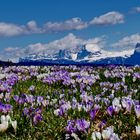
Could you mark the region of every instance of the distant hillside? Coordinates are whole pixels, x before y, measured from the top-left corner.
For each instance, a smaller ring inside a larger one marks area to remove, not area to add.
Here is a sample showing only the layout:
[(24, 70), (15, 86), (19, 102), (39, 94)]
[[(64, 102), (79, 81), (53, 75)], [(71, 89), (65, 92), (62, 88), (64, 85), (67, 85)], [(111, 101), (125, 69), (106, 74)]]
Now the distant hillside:
[(11, 66), (16, 64), (11, 61), (1, 61), (0, 59), (0, 66)]

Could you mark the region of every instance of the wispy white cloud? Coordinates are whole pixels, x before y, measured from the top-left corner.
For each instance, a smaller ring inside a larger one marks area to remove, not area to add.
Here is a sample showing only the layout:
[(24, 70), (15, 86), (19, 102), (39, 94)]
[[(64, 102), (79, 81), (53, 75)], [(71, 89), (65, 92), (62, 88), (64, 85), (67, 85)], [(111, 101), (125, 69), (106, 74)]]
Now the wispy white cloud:
[(110, 25), (119, 24), (124, 22), (124, 15), (121, 14), (121, 13), (113, 11), (105, 14), (98, 17), (95, 17), (93, 20), (89, 21), (82, 21), (81, 18), (77, 17), (71, 19), (65, 20), (67, 21), (56, 22), (52, 22), (50, 21), (46, 23), (40, 27), (37, 25), (36, 21), (32, 20), (28, 22), (24, 25), (18, 25), (11, 23), (0, 22), (0, 36), (3, 37), (8, 37), (21, 35), (38, 34), (42, 34), (55, 33), (67, 31), (77, 30), (81, 30), (90, 27), (88, 26), (99, 25)]
[(127, 36), (123, 38), (117, 42), (112, 44), (112, 47), (116, 47), (117, 49), (117, 47), (122, 48), (134, 48), (136, 44), (140, 42), (140, 34), (136, 33), (138, 34), (133, 34), (129, 36)]
[(77, 18), (74, 18), (67, 20), (63, 22), (48, 22), (45, 24), (43, 30), (44, 28), (44, 32), (59, 32), (63, 31), (76, 30), (80, 30), (88, 27), (88, 26), (87, 22), (82, 21), (80, 18), (76, 17)]
[(88, 27), (88, 23), (81, 20), (80, 18), (76, 17), (77, 18), (73, 18), (65, 21), (59, 22), (48, 22), (43, 25), (41, 26), (43, 27), (38, 27), (38, 26), (35, 20), (30, 21), (25, 25), (16, 25), (16, 24), (0, 22), (0, 36), (7, 37), (15, 36), (19, 35), (32, 34), (40, 34), (51, 33), (55, 33), (64, 31), (79, 30), (83, 29)]
[(118, 12), (114, 11), (110, 12), (109, 12), (98, 17), (95, 17), (90, 23), (90, 24), (97, 25), (113, 25), (117, 24), (124, 23), (124, 15)]
[(26, 31), (27, 29), (28, 33), (41, 33), (42, 32), (41, 28), (39, 28), (36, 22), (37, 21), (31, 20), (33, 21), (29, 21), (26, 26)]
[(21, 35), (32, 34), (39, 33), (43, 33), (42, 29), (38, 27), (36, 22), (32, 20), (33, 21), (29, 21), (26, 25), (18, 25), (10, 23), (0, 22), (0, 36), (4, 37), (8, 37)]
[(134, 7), (132, 10), (132, 12), (140, 13), (140, 7)]
[(0, 25), (0, 36), (14, 36), (22, 34), (25, 34), (26, 32), (26, 28), (25, 30), (24, 26), (21, 26), (13, 24), (1, 22)]
[(1, 60), (5, 60), (3, 61), (7, 60), (6, 61), (8, 60), (17, 61), (17, 57), (18, 58), (24, 55), (24, 52), (22, 48), (16, 47), (7, 47), (9, 48), (5, 48), (2, 52), (1, 50), (0, 56)]

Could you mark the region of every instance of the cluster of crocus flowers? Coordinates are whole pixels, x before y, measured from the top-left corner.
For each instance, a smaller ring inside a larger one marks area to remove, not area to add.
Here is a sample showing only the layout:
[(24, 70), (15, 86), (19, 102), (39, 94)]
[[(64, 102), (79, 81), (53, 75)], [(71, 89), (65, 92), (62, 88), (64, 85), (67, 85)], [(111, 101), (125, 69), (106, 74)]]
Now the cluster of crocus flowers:
[(116, 133), (114, 133), (114, 131), (113, 127), (109, 126), (111, 127), (108, 127), (101, 132), (96, 131), (92, 133), (92, 140), (100, 140), (104, 139), (105, 140), (120, 140), (120, 139)]
[[(62, 128), (55, 130), (60, 131), (57, 135), (59, 135), (63, 129), (63, 134), (67, 134), (67, 138), (71, 137), (77, 140), (89, 138), (92, 134), (92, 139), (118, 140), (123, 137), (123, 127), (129, 130), (130, 134), (126, 132), (127, 138), (131, 135), (140, 136), (140, 130), (139, 121), (140, 117), (139, 84), (140, 75), (139, 68), (131, 67), (114, 66), (104, 67), (94, 67), (86, 66), (82, 67), (72, 66), (53, 66), (46, 67), (11, 67), (1, 69), (3, 75), (0, 75), (0, 114), (2, 114), (0, 128), (3, 132), (7, 130), (10, 132), (9, 125), (12, 125), (14, 129), (17, 127), (17, 123), (8, 118), (7, 114), (14, 114), (14, 118), (21, 116), (19, 120), (24, 122), (24, 129), (31, 129), (34, 127), (40, 133), (45, 130), (55, 129), (57, 124)], [(130, 119), (134, 122), (133, 126), (127, 123)], [(22, 131), (20, 126), (21, 122), (18, 130)], [(118, 135), (116, 134), (118, 129), (119, 129)], [(50, 133), (53, 135), (56, 131)], [(49, 131), (45, 132), (49, 134)], [(107, 127), (112, 126), (114, 127)]]
[(17, 121), (15, 120), (16, 121), (12, 121), (10, 116), (8, 115), (2, 115), (1, 118), (0, 131), (0, 132), (4, 132), (8, 129), (9, 125), (13, 125), (12, 126), (14, 129), (15, 132), (17, 128)]
[(12, 111), (12, 105), (10, 104), (4, 104), (0, 103), (0, 112), (4, 113), (5, 114), (6, 114)]
[(30, 119), (30, 121), (31, 119), (34, 125), (35, 125), (42, 121), (43, 117), (42, 119), (42, 110), (40, 108), (36, 108), (36, 109), (32, 107), (28, 108), (24, 108), (23, 113), (23, 115)]
[(86, 132), (90, 126), (90, 122), (85, 120), (86, 119), (79, 119), (77, 120), (68, 120), (66, 128), (66, 132), (69, 133), (75, 133), (79, 131), (82, 132)]

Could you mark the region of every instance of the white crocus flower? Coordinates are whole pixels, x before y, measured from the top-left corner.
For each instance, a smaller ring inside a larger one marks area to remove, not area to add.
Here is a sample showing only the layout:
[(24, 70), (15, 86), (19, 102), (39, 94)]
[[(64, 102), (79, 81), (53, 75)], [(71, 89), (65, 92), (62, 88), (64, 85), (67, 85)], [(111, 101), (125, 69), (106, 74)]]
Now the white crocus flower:
[(114, 98), (114, 100), (112, 102), (113, 107), (114, 111), (118, 113), (121, 109), (120, 98)]
[(52, 99), (52, 103), (55, 104), (57, 103), (57, 99)]
[(136, 80), (136, 77), (133, 77), (133, 82), (136, 82), (137, 78)]
[(115, 92), (114, 88), (111, 92), (113, 95)]
[(5, 132), (8, 128), (8, 123), (9, 122), (5, 121), (4, 122), (0, 124), (0, 132)]
[(54, 113), (57, 117), (59, 114), (60, 109), (56, 109), (55, 111), (54, 109)]
[(80, 140), (77, 134), (73, 133), (70, 135), (76, 140)]
[(96, 136), (94, 131), (92, 134), (92, 140), (96, 140)]
[(111, 135), (111, 132), (107, 130), (103, 130), (102, 135), (103, 138), (105, 139), (109, 139)]
[(4, 116), (6, 115), (2, 115), (1, 118), (1, 123), (6, 122), (11, 122), (11, 119), (9, 115)]
[(43, 100), (42, 103), (44, 107), (48, 105), (49, 103), (49, 101), (47, 100)]
[(6, 121), (11, 123), (11, 118), (8, 114), (6, 117)]
[(113, 133), (110, 138), (110, 140), (120, 140), (119, 136), (118, 135), (118, 134)]
[(102, 131), (102, 135), (103, 139), (109, 139), (113, 133), (113, 129), (110, 127), (106, 128), (106, 129)]
[(11, 124), (15, 131), (16, 131), (17, 125), (17, 121), (15, 120), (16, 121), (11, 121)]
[(9, 123), (11, 124), (14, 129), (15, 131), (17, 127), (17, 121), (15, 120), (16, 121), (12, 121), (10, 116), (8, 115), (4, 116), (6, 115), (2, 115), (1, 118), (0, 131), (1, 132), (3, 132), (7, 130)]
[(0, 95), (0, 99), (1, 99), (5, 96), (4, 95), (2, 92)]
[(5, 122), (6, 120), (6, 119), (5, 115), (2, 115), (1, 118), (1, 123)]
[(140, 125), (136, 126), (136, 134), (139, 135), (140, 135)]
[(95, 132), (95, 134), (98, 139), (99, 140), (103, 139), (102, 138), (102, 136), (100, 132)]
[(114, 98), (114, 100), (112, 102), (113, 105), (116, 106), (120, 106), (120, 98)]
[(97, 140), (95, 139), (101, 140), (102, 138), (102, 136), (100, 132), (95, 131), (95, 132), (92, 133), (92, 140)]
[(77, 104), (78, 111), (81, 111), (82, 109), (82, 104)]
[(1, 132), (2, 132), (6, 131), (8, 127), (8, 123), (9, 117), (8, 117), (4, 115), (2, 115), (1, 118), (0, 131)]
[(125, 77), (123, 77), (122, 80), (125, 84)]

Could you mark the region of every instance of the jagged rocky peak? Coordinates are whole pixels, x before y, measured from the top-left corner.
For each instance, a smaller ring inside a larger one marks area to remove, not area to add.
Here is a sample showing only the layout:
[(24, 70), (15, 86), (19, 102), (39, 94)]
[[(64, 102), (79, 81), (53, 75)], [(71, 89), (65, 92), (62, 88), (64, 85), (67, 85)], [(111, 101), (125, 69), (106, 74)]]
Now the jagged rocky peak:
[(137, 43), (135, 48), (135, 52), (140, 53), (140, 43)]

